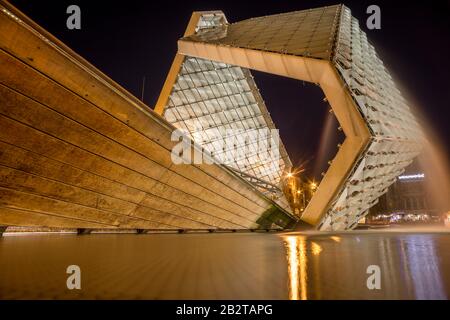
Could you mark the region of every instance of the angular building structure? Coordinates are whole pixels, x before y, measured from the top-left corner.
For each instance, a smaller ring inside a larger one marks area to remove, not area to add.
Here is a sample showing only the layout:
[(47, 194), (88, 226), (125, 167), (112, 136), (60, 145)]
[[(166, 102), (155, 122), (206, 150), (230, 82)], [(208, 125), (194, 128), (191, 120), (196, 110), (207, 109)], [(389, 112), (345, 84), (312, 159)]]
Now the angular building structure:
[[(346, 136), (344, 141), (305, 211), (300, 219), (322, 230), (341, 230), (352, 229), (368, 210), (420, 152), (422, 133), (407, 104), (355, 18), (351, 16), (350, 9), (342, 5), (326, 7), (255, 18), (229, 24), (222, 11), (194, 13), (184, 36), (178, 42), (178, 52), (156, 107), (156, 111), (177, 127), (185, 131), (195, 139), (195, 122), (204, 123), (202, 145), (211, 152), (218, 152), (207, 133), (210, 126), (273, 127), (272, 123), (250, 73), (251, 69), (314, 83), (321, 87)], [(267, 176), (258, 171), (259, 163), (249, 165), (243, 162), (229, 164), (235, 169), (254, 175), (274, 184), (279, 184), (282, 170), (275, 175)], [(287, 156), (281, 156), (280, 160), (286, 169), (289, 163)], [(251, 125), (245, 122), (251, 118)]]
[[(283, 176), (293, 167), (279, 137), (271, 136), (269, 145), (278, 146), (270, 158), (261, 155), (260, 150), (248, 147), (248, 141), (239, 140), (240, 132), (273, 132), (275, 126), (251, 75), (252, 69), (314, 83), (321, 87), (346, 136), (345, 140), (301, 218), (306, 223), (321, 230), (350, 230), (420, 151), (421, 131), (410, 110), (379, 58), (347, 8), (341, 5), (250, 19), (230, 24), (221, 11), (193, 13), (184, 37), (178, 41), (178, 51), (156, 106), (154, 112), (7, 2), (0, 2), (0, 208), (0, 225), (37, 226), (75, 228), (198, 229), (225, 229), (290, 228), (299, 220), (291, 212), (282, 190)], [(202, 152), (215, 161), (231, 150), (246, 150), (242, 156), (212, 163), (175, 164), (170, 155), (176, 143), (170, 138), (178, 128), (195, 142), (189, 152)], [(228, 129), (235, 133), (232, 146), (220, 143)]]
[[(176, 143), (171, 138), (174, 127), (129, 93), (7, 2), (0, 2), (0, 226), (22, 226), (90, 229), (192, 230), (241, 229), (282, 229), (291, 227), (297, 219), (252, 185), (224, 165), (190, 164), (175, 165), (171, 158), (171, 151)], [(191, 151), (199, 149), (199, 145), (192, 145)]]

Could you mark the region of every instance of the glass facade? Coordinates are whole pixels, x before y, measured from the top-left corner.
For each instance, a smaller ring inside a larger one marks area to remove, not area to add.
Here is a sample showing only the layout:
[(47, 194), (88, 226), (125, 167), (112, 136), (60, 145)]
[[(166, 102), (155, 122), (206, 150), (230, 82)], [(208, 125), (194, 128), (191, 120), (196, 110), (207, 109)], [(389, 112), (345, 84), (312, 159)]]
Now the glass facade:
[(369, 128), (372, 137), (370, 145), (357, 164), (321, 224), (321, 228), (327, 230), (341, 230), (355, 227), (360, 219), (368, 213), (368, 209), (377, 203), (379, 197), (387, 192), (388, 188), (421, 151), (422, 132), (410, 109), (375, 50), (369, 42), (365, 33), (360, 29), (358, 20), (351, 16), (351, 10), (344, 6), (341, 13), (341, 20), (336, 45), (336, 51), (333, 57), (334, 65), (348, 87), (354, 100)]
[[(321, 230), (342, 230), (354, 228), (370, 207), (376, 204), (379, 198), (421, 151), (422, 132), (410, 109), (378, 55), (348, 8), (342, 5), (326, 7), (255, 18), (229, 24), (224, 18), (183, 38), (184, 43), (193, 43), (192, 49), (200, 56), (196, 58), (186, 55), (169, 100), (164, 116), (178, 127), (190, 133), (194, 140), (203, 141), (203, 146), (216, 155), (224, 151), (215, 141), (213, 131), (217, 129), (230, 128), (256, 129), (275, 128), (248, 69), (233, 65), (205, 59), (211, 53), (217, 61), (221, 53), (233, 56), (232, 48), (247, 50), (251, 55), (241, 55), (239, 60), (228, 58), (248, 66), (255, 64), (245, 63), (244, 59), (259, 59), (256, 64), (259, 69), (275, 70), (266, 63), (276, 63), (273, 54), (306, 59), (298, 61), (320, 61), (322, 66), (329, 65), (338, 76), (339, 88), (328, 89), (348, 93), (352, 101), (348, 106), (338, 100), (340, 112), (358, 114), (354, 119), (361, 118), (367, 131), (368, 144), (359, 150), (349, 172), (341, 171), (340, 175), (346, 175), (338, 187), (328, 185), (328, 189), (333, 188), (333, 193), (316, 226)], [(268, 174), (263, 169), (270, 164), (255, 153), (229, 164), (239, 170), (275, 184), (279, 181), (284, 169), (291, 166), (283, 147), (279, 171)], [(289, 76), (294, 73), (282, 68), (302, 68), (302, 66), (284, 63), (277, 65), (277, 72)], [(344, 132), (352, 125), (350, 120), (344, 128)], [(321, 69), (314, 69), (316, 80)], [(197, 133), (201, 135), (200, 140), (193, 135)], [(310, 71), (306, 66), (306, 74)]]

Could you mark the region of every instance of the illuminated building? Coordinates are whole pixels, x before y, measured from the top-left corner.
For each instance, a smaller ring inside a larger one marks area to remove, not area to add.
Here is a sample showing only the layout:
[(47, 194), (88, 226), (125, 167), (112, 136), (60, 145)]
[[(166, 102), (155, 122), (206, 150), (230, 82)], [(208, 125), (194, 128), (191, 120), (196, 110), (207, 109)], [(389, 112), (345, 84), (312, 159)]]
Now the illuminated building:
[[(255, 120), (266, 108), (259, 98), (258, 91), (251, 88), (254, 84), (248, 71), (253, 69), (317, 84), (321, 87), (346, 136), (344, 141), (303, 214), (300, 219), (322, 230), (341, 230), (354, 228), (359, 220), (367, 214), (369, 208), (376, 204), (379, 198), (420, 152), (422, 133), (407, 104), (378, 55), (348, 8), (342, 5), (326, 7), (253, 18), (233, 23), (229, 23), (221, 11), (194, 13), (184, 36), (178, 42), (178, 51), (155, 110), (172, 123), (193, 136), (192, 122), (206, 115), (211, 119), (209, 123), (218, 122), (224, 126), (231, 124), (230, 120), (220, 118), (220, 112), (204, 110), (200, 105), (211, 100), (205, 93), (210, 91), (217, 101), (231, 96), (226, 87), (237, 82), (251, 84), (247, 86), (241, 84), (239, 91), (231, 94), (248, 95), (249, 99), (240, 105), (226, 104), (227, 110), (218, 110), (226, 113), (255, 104), (259, 107), (249, 116)], [(217, 78), (201, 82), (201, 75), (206, 70), (215, 73)], [(280, 170), (277, 175), (260, 177), (276, 185), (282, 174)], [(252, 166), (244, 168), (238, 163), (233, 163), (234, 169), (258, 174)], [(216, 152), (210, 140), (203, 138), (204, 146), (212, 152)], [(187, 95), (183, 102), (179, 92), (188, 93), (193, 99), (190, 103)], [(271, 120), (267, 118), (261, 125), (271, 126)], [(231, 69), (233, 78), (225, 76)], [(239, 114), (240, 122), (245, 117)], [(189, 115), (188, 108), (193, 110)]]
[(420, 171), (421, 168), (414, 162), (404, 174), (400, 175), (395, 182), (391, 185), (386, 193), (379, 198), (379, 202), (371, 208), (369, 217), (371, 221), (382, 221), (389, 222), (395, 220), (399, 220), (396, 222), (426, 222), (439, 221), (442, 213), (439, 209), (433, 206), (433, 202), (431, 198), (430, 192), (427, 187), (428, 178), (426, 174)]
[[(346, 137), (301, 217), (304, 222), (320, 230), (344, 230), (353, 228), (421, 150), (421, 131), (408, 106), (379, 57), (347, 7), (339, 5), (261, 17), (230, 23), (221, 11), (194, 12), (184, 35), (178, 42), (178, 51), (153, 113), (145, 105), (11, 5), (2, 1), (0, 7), (1, 81), (0, 138), (3, 184), (0, 188), (2, 198), (0, 225), (15, 225), (78, 228), (205, 229), (290, 228), (296, 220), (282, 190), (282, 177), (293, 167), (279, 137), (271, 137), (270, 146), (275, 145), (275, 157), (267, 158), (254, 150), (225, 163), (174, 164), (171, 157), (175, 143), (171, 136), (178, 127), (193, 139), (192, 152), (205, 151), (210, 157), (217, 158), (231, 149), (217, 141), (224, 129), (251, 131), (276, 129), (249, 71), (256, 70), (317, 84), (322, 90)], [(233, 147), (243, 151), (245, 143), (237, 142)]]
[[(176, 128), (160, 116), (9, 3), (0, 0), (0, 160), (0, 233), (7, 226), (77, 229), (81, 234), (96, 229), (132, 229), (141, 232), (148, 230), (198, 230), (277, 229), (290, 228), (297, 219), (260, 190), (257, 183), (252, 184), (222, 164), (189, 164), (175, 165), (171, 157), (175, 143), (171, 138)], [(197, 144), (191, 144), (188, 151), (196, 151), (202, 148)]]

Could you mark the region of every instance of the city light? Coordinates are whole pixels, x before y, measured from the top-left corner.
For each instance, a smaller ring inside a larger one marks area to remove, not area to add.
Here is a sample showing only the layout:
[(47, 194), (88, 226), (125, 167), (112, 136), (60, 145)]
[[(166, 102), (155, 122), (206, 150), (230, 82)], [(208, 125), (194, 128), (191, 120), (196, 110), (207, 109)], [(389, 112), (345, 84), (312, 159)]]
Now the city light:
[(332, 236), (329, 238), (338, 243), (342, 242), (341, 241), (341, 238), (337, 236)]
[(419, 173), (421, 174), (407, 175), (399, 176), (398, 179), (401, 180), (412, 180), (421, 179), (425, 178), (425, 174), (423, 173)]
[(311, 243), (311, 248), (312, 254), (316, 256), (320, 255), (320, 254), (322, 251), (323, 250), (321, 246), (318, 244), (314, 242)]

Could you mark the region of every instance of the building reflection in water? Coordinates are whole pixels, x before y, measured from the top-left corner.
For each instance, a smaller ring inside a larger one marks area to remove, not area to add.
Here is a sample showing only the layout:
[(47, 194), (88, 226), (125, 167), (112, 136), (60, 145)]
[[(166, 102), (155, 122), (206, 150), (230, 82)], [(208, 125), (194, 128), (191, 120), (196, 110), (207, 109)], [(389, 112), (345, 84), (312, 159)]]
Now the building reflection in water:
[[(0, 239), (0, 299), (274, 299), (291, 299), (296, 300), (321, 299), (444, 299), (450, 296), (450, 233), (413, 234), (402, 232), (355, 232), (335, 234), (320, 233), (275, 235), (269, 234), (167, 234), (138, 236), (130, 234), (76, 236), (72, 235), (43, 235), (9, 236)], [(65, 284), (67, 279), (66, 269), (69, 264), (77, 264), (83, 269), (82, 290), (76, 292), (68, 290)], [(367, 268), (371, 265), (378, 265), (381, 270), (381, 290), (368, 290), (367, 285)]]
[[(292, 300), (321, 299), (446, 299), (449, 285), (442, 274), (449, 264), (441, 259), (448, 256), (438, 246), (439, 238), (432, 235), (419, 235), (367, 234), (362, 239), (353, 235), (338, 236), (318, 235), (289, 235), (283, 237), (286, 250), (288, 273), (288, 297)], [(369, 265), (378, 265), (381, 269), (382, 290), (369, 290), (366, 285), (368, 275), (366, 271)]]
[(408, 252), (402, 256), (407, 258), (406, 264), (408, 267), (409, 274), (413, 287), (415, 299), (447, 299), (443, 284), (443, 280), (441, 276), (439, 262), (436, 253), (435, 239), (429, 235), (424, 235), (420, 236), (412, 236), (405, 238), (406, 246), (401, 247)]

